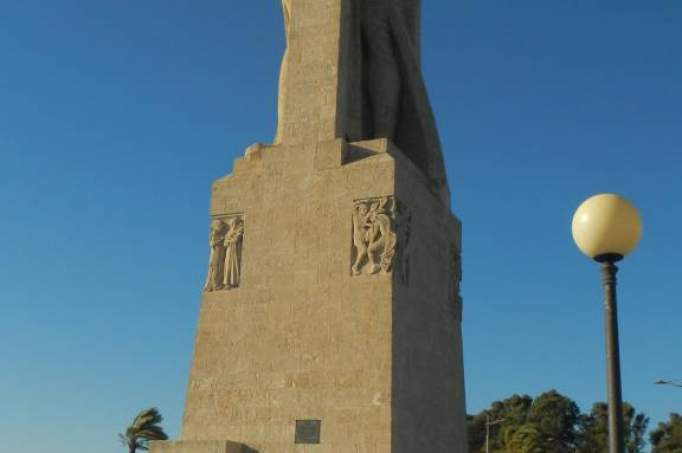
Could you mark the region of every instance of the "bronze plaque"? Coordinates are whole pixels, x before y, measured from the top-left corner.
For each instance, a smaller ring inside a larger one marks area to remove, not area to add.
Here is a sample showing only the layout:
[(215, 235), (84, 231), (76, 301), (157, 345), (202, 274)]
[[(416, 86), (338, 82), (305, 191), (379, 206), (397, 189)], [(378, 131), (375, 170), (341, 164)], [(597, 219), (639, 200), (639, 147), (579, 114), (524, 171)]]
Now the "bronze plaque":
[(319, 420), (296, 420), (295, 440), (295, 444), (320, 444), (321, 421)]

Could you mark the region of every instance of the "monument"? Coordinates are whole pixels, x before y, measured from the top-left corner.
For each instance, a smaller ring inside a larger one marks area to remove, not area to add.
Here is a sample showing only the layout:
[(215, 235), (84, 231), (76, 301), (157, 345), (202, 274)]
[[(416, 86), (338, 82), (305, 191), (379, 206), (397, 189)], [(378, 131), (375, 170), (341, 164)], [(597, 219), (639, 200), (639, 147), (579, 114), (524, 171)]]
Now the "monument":
[(420, 0), (283, 0), (287, 46), (281, 69), (277, 133), (272, 145), (253, 144), (234, 164), (233, 173), (213, 183), (209, 240), (210, 259), (203, 294), (180, 440), (153, 443), (152, 453), (286, 453), (290, 452), (359, 453), (467, 453), (461, 332), (460, 265), (460, 222), (449, 212), (450, 198), (437, 131), (421, 74), (419, 48)]

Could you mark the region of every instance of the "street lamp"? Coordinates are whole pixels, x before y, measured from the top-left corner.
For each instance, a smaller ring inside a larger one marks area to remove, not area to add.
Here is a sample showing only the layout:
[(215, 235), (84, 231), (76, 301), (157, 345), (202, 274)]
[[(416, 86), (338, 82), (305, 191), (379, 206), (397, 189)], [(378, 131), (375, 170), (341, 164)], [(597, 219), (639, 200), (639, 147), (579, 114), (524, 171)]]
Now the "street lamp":
[(624, 439), (618, 329), (616, 293), (616, 274), (618, 269), (615, 263), (621, 260), (636, 247), (641, 237), (642, 225), (640, 217), (635, 207), (621, 196), (614, 194), (599, 194), (588, 199), (581, 204), (574, 214), (572, 225), (573, 238), (579, 249), (586, 255), (601, 264), (604, 293), (604, 302), (609, 420), (609, 453), (624, 453)]
[(682, 382), (676, 381), (664, 380), (660, 379), (656, 381), (655, 380), (654, 384), (663, 385), (669, 385), (677, 387), (682, 387)]

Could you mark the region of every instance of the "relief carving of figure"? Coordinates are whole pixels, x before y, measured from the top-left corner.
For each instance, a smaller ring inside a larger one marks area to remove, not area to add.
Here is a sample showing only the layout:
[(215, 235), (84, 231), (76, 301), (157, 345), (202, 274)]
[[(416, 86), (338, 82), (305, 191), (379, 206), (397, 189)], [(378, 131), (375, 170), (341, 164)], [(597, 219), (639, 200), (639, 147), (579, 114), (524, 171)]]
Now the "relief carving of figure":
[(210, 251), (208, 275), (204, 287), (204, 292), (212, 292), (227, 289), (231, 289), (239, 286), (241, 271), (241, 253), (243, 233), (243, 221), (238, 217), (232, 217), (226, 220), (217, 219), (212, 222), (209, 240)]
[(208, 274), (203, 290), (209, 292), (221, 289), (223, 285), (223, 271), (225, 252), (223, 242), (227, 226), (222, 220), (213, 220), (211, 227), (209, 241), (210, 253)]
[(241, 248), (244, 229), (242, 221), (238, 217), (234, 217), (228, 220), (228, 230), (224, 238), (225, 254), (224, 276), (223, 287), (227, 289), (234, 288), (239, 286), (241, 270)]
[(369, 274), (375, 274), (381, 271), (385, 273), (391, 272), (396, 251), (397, 238), (395, 231), (395, 212), (394, 208), (395, 202), (391, 196), (379, 199), (357, 202), (354, 208), (353, 219), (353, 242), (355, 249), (355, 258), (351, 269), (352, 275)]

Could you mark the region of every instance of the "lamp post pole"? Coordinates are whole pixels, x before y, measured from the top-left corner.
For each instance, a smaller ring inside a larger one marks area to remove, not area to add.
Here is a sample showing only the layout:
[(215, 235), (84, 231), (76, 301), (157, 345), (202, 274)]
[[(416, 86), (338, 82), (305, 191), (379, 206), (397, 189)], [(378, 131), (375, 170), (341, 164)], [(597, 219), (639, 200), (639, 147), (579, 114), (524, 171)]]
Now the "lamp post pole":
[(619, 340), (616, 291), (617, 281), (616, 275), (618, 268), (614, 263), (623, 257), (607, 256), (601, 259), (602, 273), (602, 279), (604, 290), (604, 321), (606, 345), (607, 371), (608, 406), (609, 438), (609, 453), (624, 453), (624, 436), (620, 366)]

